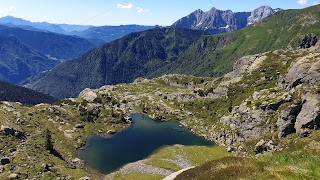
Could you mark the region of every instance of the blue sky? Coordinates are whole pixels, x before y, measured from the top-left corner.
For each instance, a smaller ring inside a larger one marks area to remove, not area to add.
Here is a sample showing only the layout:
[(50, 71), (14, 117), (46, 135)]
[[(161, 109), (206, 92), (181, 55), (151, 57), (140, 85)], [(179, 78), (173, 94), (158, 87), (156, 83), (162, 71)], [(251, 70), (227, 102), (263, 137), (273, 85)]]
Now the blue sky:
[(113, 25), (130, 24), (153, 25), (170, 25), (180, 18), (185, 16), (197, 9), (201, 9), (207, 11), (213, 7), (223, 10), (229, 9), (235, 12), (251, 11), (256, 8), (263, 5), (268, 5), (273, 8), (294, 9), (298, 9), (317, 4), (320, 0), (0, 0), (0, 17), (10, 15), (36, 22), (40, 22), (45, 21), (53, 23), (83, 24), (88, 25)]

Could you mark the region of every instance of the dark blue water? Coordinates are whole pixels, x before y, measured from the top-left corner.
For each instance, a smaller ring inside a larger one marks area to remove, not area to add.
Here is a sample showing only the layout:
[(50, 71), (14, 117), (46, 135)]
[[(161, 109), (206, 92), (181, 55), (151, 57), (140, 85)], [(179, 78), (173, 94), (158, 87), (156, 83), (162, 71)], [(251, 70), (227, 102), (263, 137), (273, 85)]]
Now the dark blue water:
[(179, 123), (175, 121), (158, 122), (140, 114), (132, 114), (133, 124), (125, 130), (121, 132), (118, 132), (110, 138), (105, 138), (98, 136), (92, 136), (88, 137), (86, 144), (79, 152), (80, 158), (85, 161), (86, 165), (102, 173), (109, 173), (118, 169), (128, 163), (137, 161), (145, 158), (161, 147), (168, 145), (180, 144), (183, 145), (192, 145), (209, 146), (213, 144), (201, 137), (192, 134), (187, 128), (179, 127)]

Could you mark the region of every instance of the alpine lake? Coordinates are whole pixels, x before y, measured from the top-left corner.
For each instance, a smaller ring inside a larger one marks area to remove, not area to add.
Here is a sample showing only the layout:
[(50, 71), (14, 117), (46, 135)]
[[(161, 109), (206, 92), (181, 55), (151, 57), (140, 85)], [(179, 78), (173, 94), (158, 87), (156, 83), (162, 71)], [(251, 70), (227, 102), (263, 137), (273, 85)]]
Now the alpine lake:
[(181, 125), (178, 121), (157, 121), (153, 120), (148, 117), (137, 113), (131, 114), (133, 123), (127, 128), (122, 131), (119, 131), (107, 139), (101, 136), (92, 135), (87, 138), (86, 145), (81, 148), (78, 152), (80, 159), (84, 161), (86, 166), (104, 174), (108, 174), (117, 170), (128, 163), (137, 161), (146, 158), (156, 151), (163, 147), (177, 144), (189, 146), (213, 146), (212, 142), (208, 141), (201, 137), (194, 134), (186, 128)]

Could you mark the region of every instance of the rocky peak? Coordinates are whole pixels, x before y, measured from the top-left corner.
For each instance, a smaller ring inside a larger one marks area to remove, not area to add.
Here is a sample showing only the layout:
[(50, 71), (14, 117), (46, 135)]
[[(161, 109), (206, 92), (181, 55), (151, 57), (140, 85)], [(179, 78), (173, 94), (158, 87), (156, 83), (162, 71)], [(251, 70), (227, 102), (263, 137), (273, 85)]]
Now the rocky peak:
[(272, 15), (278, 11), (282, 9), (276, 8), (278, 9), (272, 9), (271, 7), (267, 6), (262, 6), (258, 8), (251, 12), (251, 15), (248, 17), (247, 22), (248, 22), (247, 25), (250, 25), (258, 22), (265, 18), (270, 16), (271, 15)]

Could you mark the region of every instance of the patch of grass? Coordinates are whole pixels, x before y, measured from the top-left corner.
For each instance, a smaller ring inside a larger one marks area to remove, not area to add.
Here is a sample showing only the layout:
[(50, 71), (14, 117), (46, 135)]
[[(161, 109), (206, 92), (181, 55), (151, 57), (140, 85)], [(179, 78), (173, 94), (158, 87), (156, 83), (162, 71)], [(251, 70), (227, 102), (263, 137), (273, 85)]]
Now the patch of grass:
[(233, 157), (227, 157), (207, 162), (199, 166), (184, 172), (178, 175), (176, 179), (208, 179), (209, 177), (213, 179), (257, 179), (275, 179), (276, 177), (270, 173), (266, 168), (265, 170), (265, 164), (261, 162), (256, 162), (249, 158)]
[(164, 178), (165, 177), (164, 175), (156, 174), (144, 174), (136, 172), (130, 172), (132, 173), (123, 174), (119, 174), (119, 173), (114, 176), (114, 180), (160, 180)]
[(215, 147), (193, 146), (169, 146), (171, 147), (166, 147), (162, 149), (150, 156), (147, 160), (147, 164), (154, 166), (172, 170), (176, 171), (180, 170), (185, 167), (180, 167), (178, 161), (184, 161), (192, 166), (201, 164), (201, 163), (212, 160), (217, 159), (228, 156), (232, 155), (226, 151), (224, 147), (214, 146)]
[(188, 146), (184, 146), (183, 149), (191, 162), (192, 162), (192, 165), (198, 165), (204, 162), (212, 160), (219, 159), (224, 157), (231, 156), (231, 153), (228, 153), (225, 148), (225, 147), (220, 146), (208, 147), (199, 146), (199, 147)]

